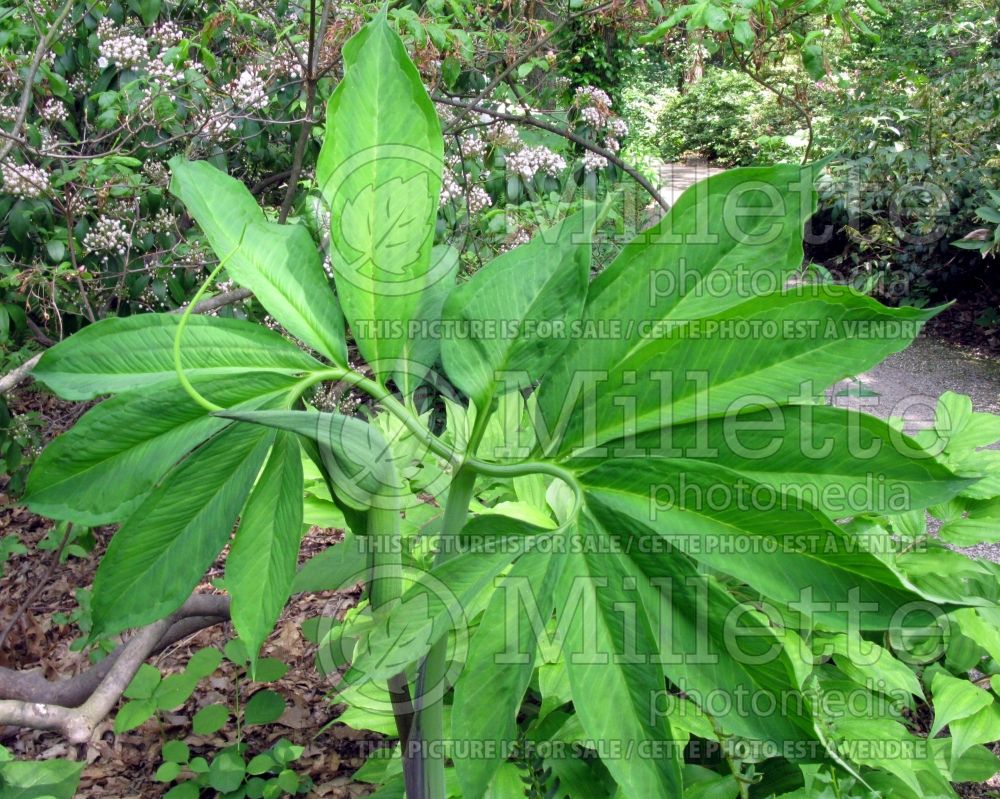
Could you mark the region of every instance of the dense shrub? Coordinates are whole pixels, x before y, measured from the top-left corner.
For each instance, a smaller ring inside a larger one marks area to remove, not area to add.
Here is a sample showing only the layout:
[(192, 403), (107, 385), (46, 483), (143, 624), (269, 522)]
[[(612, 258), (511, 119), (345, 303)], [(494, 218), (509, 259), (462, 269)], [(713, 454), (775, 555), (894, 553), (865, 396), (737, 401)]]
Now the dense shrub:
[[(987, 26), (977, 27), (972, 11), (933, 9), (918, 1), (923, 14), (895, 15), (884, 23), (880, 42), (861, 42), (842, 53), (828, 92), (821, 97), (827, 120), (818, 129), (820, 151), (835, 154), (831, 180), (821, 193), (821, 213), (837, 233), (832, 241), (815, 252), (843, 274), (863, 277), (877, 293), (918, 303), (994, 291), (998, 275), (995, 259), (974, 238), (971, 250), (954, 244), (971, 233), (992, 238), (989, 222), (990, 192), (1000, 187), (1000, 103), (994, 90), (1000, 79), (1000, 58)], [(893, 65), (885, 71), (872, 69), (883, 62)]]
[(764, 90), (749, 77), (735, 70), (709, 67), (701, 80), (687, 87), (683, 93), (671, 89), (659, 113), (657, 131), (661, 155), (670, 161), (691, 153), (726, 166), (798, 160), (805, 142), (794, 109), (783, 106), (775, 95)]

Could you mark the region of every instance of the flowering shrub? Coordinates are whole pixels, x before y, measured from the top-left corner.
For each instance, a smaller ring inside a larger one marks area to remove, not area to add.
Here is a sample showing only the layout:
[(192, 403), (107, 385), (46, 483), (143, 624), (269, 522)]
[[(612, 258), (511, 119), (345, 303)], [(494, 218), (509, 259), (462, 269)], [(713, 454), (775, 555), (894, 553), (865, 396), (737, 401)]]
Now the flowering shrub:
[[(31, 319), (47, 338), (56, 339), (100, 317), (175, 308), (187, 299), (213, 258), (165, 191), (168, 159), (178, 153), (209, 158), (255, 190), (275, 216), (284, 202), (304, 115), (310, 26), (323, 24), (302, 7), (273, 7), (257, 0), (243, 0), (192, 7), (155, 4), (128, 11), (117, 5), (73, 6), (42, 63), (27, 105), (24, 129), (15, 132), (22, 80), (40, 36), (25, 5), (0, 20), (10, 57), (0, 64), (0, 120), (14, 136), (0, 161), (0, 298), (2, 335), (21, 341), (32, 334), (23, 320)], [(521, 221), (534, 230), (526, 210), (517, 224), (507, 225), (506, 206), (543, 201), (547, 192), (570, 193), (584, 173), (605, 169), (606, 161), (555, 135), (541, 136), (513, 120), (456, 113), (441, 105), (442, 119), (455, 119), (455, 131), (447, 139), (442, 206), (443, 238), (481, 238), (481, 253), (490, 257), (520, 235)], [(487, 26), (469, 31), (458, 11), (427, 7), (418, 15), (397, 9), (390, 19), (403, 34), (426, 86), (446, 92), (497, 70), (491, 47), (511, 47), (519, 36), (543, 35), (542, 29), (531, 26), (505, 33)], [(566, 79), (544, 73), (531, 97), (536, 112), (616, 151), (623, 132), (597, 88), (578, 93), (574, 101)], [(343, 5), (330, 15), (315, 48), (315, 107), (327, 97), (339, 78), (341, 44), (362, 25), (371, 6)], [(281, 215), (303, 210), (318, 147), (311, 134), (302, 149), (301, 171), (294, 173), (293, 202)], [(515, 117), (524, 112), (523, 98), (513, 98), (505, 85), (482, 101), (489, 110)], [(57, 22), (58, 7), (38, 19), (42, 32)], [(537, 62), (547, 73), (557, 57), (551, 50)], [(256, 306), (245, 304), (224, 314), (254, 315)]]

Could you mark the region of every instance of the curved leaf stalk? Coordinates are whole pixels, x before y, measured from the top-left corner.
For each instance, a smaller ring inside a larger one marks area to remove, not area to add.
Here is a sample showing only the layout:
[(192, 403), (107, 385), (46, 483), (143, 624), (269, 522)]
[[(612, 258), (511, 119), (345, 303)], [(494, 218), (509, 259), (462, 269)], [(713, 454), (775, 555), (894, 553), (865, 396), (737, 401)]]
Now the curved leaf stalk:
[(230, 259), (238, 250), (242, 243), (242, 234), (240, 241), (229, 254), (222, 258), (199, 288), (182, 313), (173, 340), (173, 363), (179, 382), (186, 392), (196, 403), (210, 412), (220, 411), (225, 409), (207, 399), (196, 390), (185, 374), (181, 361), (181, 346), (182, 336), (191, 315), (208, 288), (214, 281)]
[[(573, 472), (554, 463), (541, 461), (524, 461), (506, 464), (495, 463), (472, 457), (464, 457), (439, 439), (380, 383), (365, 377), (356, 371), (337, 367), (309, 373), (290, 392), (290, 405), (308, 389), (319, 382), (343, 380), (377, 400), (433, 452), (456, 468), (456, 482), (463, 468), (470, 469), (478, 474), (493, 477), (513, 477), (539, 473), (554, 477), (565, 483), (573, 490), (575, 503), (571, 518), (575, 518), (582, 506), (583, 491)], [(482, 431), (476, 428), (471, 437), (469, 451), (475, 451), (475, 443), (482, 437)]]
[[(583, 490), (572, 472), (553, 463), (529, 461), (509, 464), (500, 464), (469, 457), (467, 452), (474, 452), (486, 424), (476, 424), (466, 453), (456, 452), (431, 432), (384, 385), (350, 369), (334, 367), (308, 373), (289, 391), (288, 404), (294, 404), (308, 388), (320, 382), (343, 380), (378, 401), (434, 452), (456, 468), (446, 504), (442, 526), (442, 537), (457, 537), (466, 523), (477, 476), (510, 477), (539, 473), (549, 475), (566, 483), (574, 491), (574, 507), (569, 519), (553, 532), (557, 533), (573, 525), (582, 506)], [(439, 745), (444, 736), (443, 711), (447, 662), (447, 638), (442, 638), (431, 649), (418, 670), (415, 699), (411, 699), (406, 674), (399, 674), (389, 680), (389, 690), (402, 748), (407, 796), (411, 799), (446, 799), (444, 762)], [(399, 545), (399, 503), (390, 501), (367, 511), (366, 522), (368, 535), (373, 539), (371, 560), (370, 599), (373, 611), (397, 601), (402, 592), (402, 565)], [(224, 261), (215, 269), (185, 312), (174, 339), (174, 364), (182, 384), (195, 401), (212, 412), (223, 410), (196, 392), (184, 375), (180, 360), (181, 335), (189, 310), (222, 268)], [(455, 554), (455, 547), (442, 546), (434, 560), (441, 564)], [(387, 489), (395, 498), (401, 487)]]

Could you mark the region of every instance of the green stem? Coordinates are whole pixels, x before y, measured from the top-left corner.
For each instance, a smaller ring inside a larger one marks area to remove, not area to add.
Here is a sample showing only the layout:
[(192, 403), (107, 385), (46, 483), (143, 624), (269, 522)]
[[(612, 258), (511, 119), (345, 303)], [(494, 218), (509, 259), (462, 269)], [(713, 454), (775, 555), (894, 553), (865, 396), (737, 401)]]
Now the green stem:
[[(547, 474), (564, 482), (574, 491), (575, 505), (569, 519), (554, 532), (567, 528), (573, 523), (582, 506), (582, 489), (574, 473), (553, 463), (534, 461), (505, 464), (490, 463), (467, 455), (476, 451), (487, 425), (488, 414), (478, 415), (465, 452), (455, 451), (431, 432), (383, 385), (348, 368), (330, 367), (305, 374), (289, 391), (288, 406), (292, 405), (312, 386), (322, 382), (343, 380), (377, 400), (433, 452), (451, 464), (455, 470), (442, 521), (441, 545), (435, 557), (435, 564), (443, 563), (456, 554), (455, 542), (466, 522), (477, 476), (511, 477), (536, 473)], [(441, 637), (430, 650), (418, 669), (415, 697), (411, 702), (405, 675), (397, 675), (388, 682), (403, 750), (404, 775), (408, 799), (446, 799), (444, 761), (439, 748), (444, 736), (443, 712), (447, 670), (447, 637)], [(401, 563), (398, 542), (399, 512), (392, 502), (389, 506), (368, 510), (367, 525), (373, 544), (370, 599), (374, 611), (398, 599), (401, 589)], [(179, 334), (175, 339), (175, 366), (179, 369)]]
[(293, 386), (289, 393), (289, 405), (302, 396), (307, 389), (321, 382), (342, 380), (364, 392), (379, 402), (391, 413), (395, 416), (419, 439), (434, 453), (457, 468), (461, 463), (461, 455), (438, 438), (429, 430), (384, 386), (350, 369), (338, 367), (333, 367), (309, 373)]
[[(444, 737), (443, 712), (447, 663), (447, 636), (443, 636), (433, 646), (419, 668), (416, 691), (416, 711), (411, 739), (416, 744), (425, 748), (419, 755), (424, 762), (422, 793), (417, 795), (422, 799), (445, 799), (446, 795), (443, 758), (439, 749)], [(459, 535), (467, 519), (477, 474), (475, 470), (462, 466), (456, 473), (451, 483), (443, 517), (441, 537), (443, 544), (435, 556), (435, 563), (442, 563), (454, 555), (454, 547), (448, 539), (454, 539)], [(427, 743), (434, 743), (435, 749), (431, 752), (426, 750)]]
[[(574, 491), (575, 499), (574, 518), (582, 505), (582, 490), (574, 474), (569, 470), (550, 462), (538, 461), (525, 461), (507, 464), (500, 464), (469, 457), (463, 459), (462, 455), (443, 442), (422, 424), (386, 387), (349, 369), (337, 367), (312, 372), (305, 376), (290, 390), (290, 404), (299, 398), (309, 387), (321, 382), (344, 380), (378, 401), (433, 452), (456, 468), (456, 482), (460, 472), (467, 468), (479, 474), (495, 477), (512, 477), (537, 473), (547, 474), (564, 482)], [(488, 414), (479, 414), (470, 438), (468, 451), (474, 453), (485, 430), (488, 419)], [(461, 524), (454, 534), (460, 532)]]
[[(383, 496), (379, 507), (371, 507), (366, 514), (366, 533), (370, 544), (369, 599), (372, 611), (377, 612), (396, 603), (402, 595), (402, 561), (400, 525), (399, 490), (390, 488)], [(389, 693), (400, 739), (405, 758), (411, 731), (413, 711), (406, 672), (390, 677), (388, 683)], [(404, 766), (404, 774), (410, 790), (420, 784), (418, 779), (411, 787), (411, 768)]]

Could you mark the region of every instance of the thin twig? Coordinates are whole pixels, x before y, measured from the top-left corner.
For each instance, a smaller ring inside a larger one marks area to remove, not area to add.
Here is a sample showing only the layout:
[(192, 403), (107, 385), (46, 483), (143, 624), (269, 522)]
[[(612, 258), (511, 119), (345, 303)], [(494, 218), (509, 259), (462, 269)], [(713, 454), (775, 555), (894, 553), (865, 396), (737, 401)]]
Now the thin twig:
[(313, 117), (317, 84), (316, 69), (320, 48), (319, 44), (325, 36), (325, 30), (329, 17), (330, 0), (324, 0), (319, 23), (317, 30), (316, 9), (315, 0), (310, 0), (310, 18), (307, 59), (304, 84), (306, 96), (305, 101), (305, 113), (294, 150), (293, 161), (284, 199), (279, 214), (278, 221), (283, 224), (289, 215), (295, 198), (299, 178), (303, 167), (305, 152), (311, 133), (314, 122)]
[[(545, 35), (524, 51), (496, 76), (478, 93), (474, 101), (474, 105), (489, 98), (493, 90), (507, 79), (520, 65), (524, 63), (549, 42), (569, 24), (579, 18), (598, 13), (615, 5), (616, 0), (610, 0), (597, 6), (571, 14), (556, 25)], [(473, 108), (467, 108), (455, 116), (444, 132), (449, 133), (462, 122)]]
[(483, 106), (465, 102), (441, 95), (435, 94), (433, 98), (435, 102), (464, 109), (468, 112), (476, 112), (517, 124), (524, 124), (554, 133), (578, 144), (588, 150), (602, 156), (635, 180), (666, 212), (671, 206), (650, 182), (637, 170), (625, 162), (615, 153), (568, 130), (539, 119), (529, 114), (519, 115), (503, 113)]
[(75, 5), (75, 0), (67, 0), (49, 29), (39, 42), (37, 46), (27, 73), (16, 113), (13, 126), (0, 149), (0, 163), (6, 158), (20, 135), (20, 130), (24, 124), (31, 101), (34, 81), (42, 62), (52, 43), (57, 36), (63, 24)]
[(783, 91), (769, 84), (757, 75), (747, 64), (746, 57), (741, 55), (730, 33), (726, 35), (733, 53), (737, 67), (741, 72), (763, 88), (776, 96), (780, 102), (788, 102), (794, 107), (807, 126), (807, 142), (802, 161), (803, 165), (808, 163), (814, 139), (814, 133), (811, 114), (807, 108)]
[[(192, 309), (192, 313), (203, 314), (224, 307), (252, 296), (252, 292), (248, 289), (240, 288), (211, 297), (201, 301)], [(173, 313), (182, 313), (186, 307), (181, 307), (174, 310)]]

